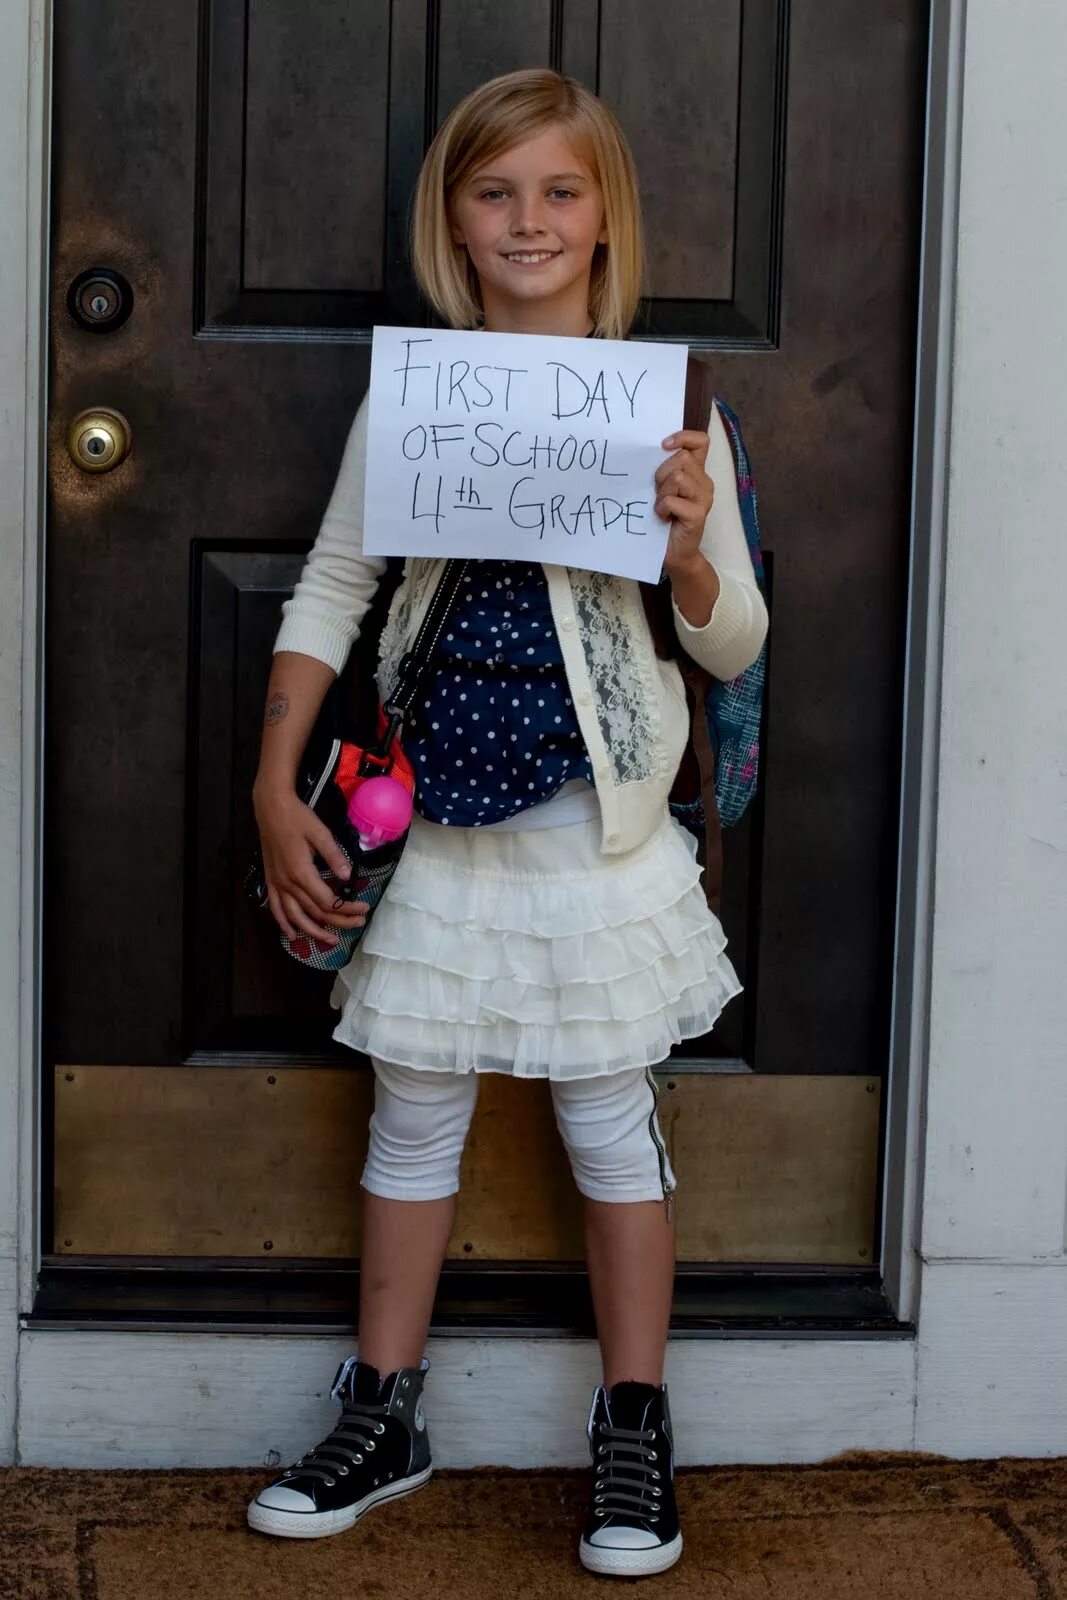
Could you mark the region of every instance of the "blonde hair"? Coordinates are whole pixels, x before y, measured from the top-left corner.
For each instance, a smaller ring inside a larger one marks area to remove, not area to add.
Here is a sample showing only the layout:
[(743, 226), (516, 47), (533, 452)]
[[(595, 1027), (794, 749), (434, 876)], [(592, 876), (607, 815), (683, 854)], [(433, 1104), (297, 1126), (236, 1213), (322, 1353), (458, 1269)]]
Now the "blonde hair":
[(449, 227), (449, 206), (456, 189), (491, 158), (556, 124), (561, 124), (601, 185), (609, 243), (596, 245), (591, 265), (589, 307), (597, 336), (626, 338), (638, 308), (645, 279), (644, 241), (636, 170), (629, 144), (619, 122), (606, 104), (576, 79), (547, 68), (529, 68), (494, 77), (470, 92), (454, 107), (437, 132), (424, 158), (415, 190), (411, 232), (411, 258), (418, 288), (450, 327), (476, 327), (484, 315), (477, 273), (464, 246), (453, 243)]

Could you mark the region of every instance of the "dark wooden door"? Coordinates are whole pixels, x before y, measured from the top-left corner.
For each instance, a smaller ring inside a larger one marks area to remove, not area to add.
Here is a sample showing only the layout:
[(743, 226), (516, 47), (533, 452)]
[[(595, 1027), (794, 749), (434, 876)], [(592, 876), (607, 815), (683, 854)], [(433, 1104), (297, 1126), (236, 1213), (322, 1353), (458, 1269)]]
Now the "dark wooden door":
[[(330, 1042), (329, 978), (306, 974), (279, 951), (273, 924), (244, 905), (239, 876), (253, 835), (249, 800), (268, 664), (280, 608), (314, 537), (353, 413), (367, 385), (373, 323), (425, 321), (405, 258), (408, 206), (422, 154), (446, 111), (472, 86), (504, 69), (552, 63), (597, 89), (620, 117), (637, 156), (650, 242), (651, 294), (635, 334), (713, 350), (719, 390), (738, 411), (753, 455), (773, 587), (770, 672), (761, 799), (728, 840), (724, 920), (745, 989), (712, 1037), (682, 1050), (663, 1072), (676, 1148), (699, 1151), (688, 1172), (693, 1263), (731, 1259), (871, 1262), (877, 1192), (878, 1088), (888, 1058), (926, 53), (926, 0), (549, 0), (513, 7), (423, 0), (60, 1), (56, 11), (47, 580), (45, 1050), (55, 1094), (52, 1255), (339, 1256), (296, 1174), (323, 1159), (322, 1084), (347, 1073), (354, 1139), (365, 1110), (366, 1066)], [(467, 1254), (494, 1259), (573, 1255), (574, 1231), (532, 1247), (518, 1220), (495, 1233), (502, 1176), (486, 1135), (471, 1157), (484, 1228), (473, 1211)], [(115, 407), (129, 421), (133, 449), (114, 471), (90, 473), (66, 447), (70, 420), (89, 407)], [(299, 1189), (306, 1224), (278, 1251), (283, 1219), (262, 1216)], [(489, 1109), (514, 1108), (513, 1085), (483, 1086)], [(260, 1189), (267, 1148), (290, 1187)], [(335, 1155), (354, 1203), (351, 1140)], [(507, 1158), (544, 1165), (529, 1143)]]

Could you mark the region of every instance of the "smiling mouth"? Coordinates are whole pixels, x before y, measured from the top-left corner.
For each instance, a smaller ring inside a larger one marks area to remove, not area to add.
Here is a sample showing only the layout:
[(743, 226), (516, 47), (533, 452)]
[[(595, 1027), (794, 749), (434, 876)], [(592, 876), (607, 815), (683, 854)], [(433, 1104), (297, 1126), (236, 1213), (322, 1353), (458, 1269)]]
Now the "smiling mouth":
[(524, 266), (535, 266), (544, 264), (559, 255), (561, 251), (550, 251), (520, 252), (503, 253), (503, 258), (513, 264)]

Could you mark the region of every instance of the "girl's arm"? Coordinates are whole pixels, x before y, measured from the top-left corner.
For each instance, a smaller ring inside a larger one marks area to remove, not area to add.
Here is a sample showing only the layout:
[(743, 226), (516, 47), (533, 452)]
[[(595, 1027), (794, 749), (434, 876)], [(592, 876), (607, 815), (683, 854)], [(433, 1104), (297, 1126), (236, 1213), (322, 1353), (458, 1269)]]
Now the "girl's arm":
[(349, 867), (329, 828), (296, 796), (295, 780), (301, 755), (323, 699), (336, 673), (317, 658), (281, 650), (274, 657), (268, 690), (259, 768), (253, 789), (253, 804), (261, 842), (269, 905), (276, 922), (291, 939), (301, 931), (332, 943), (336, 941), (336, 930), (362, 926), (367, 908), (363, 902), (335, 903), (335, 895), (325, 885), (313, 862), (316, 852), (342, 878), (349, 876)]
[(274, 654), (268, 685), (259, 764), (254, 789), (257, 798), (279, 792), (290, 793), (294, 788), (300, 760), (326, 693), (337, 674), (322, 661), (304, 654), (283, 650)]
[(348, 877), (348, 866), (330, 831), (296, 795), (295, 782), (303, 751), (329, 686), (343, 667), (386, 564), (385, 559), (363, 555), (362, 538), (368, 404), (365, 396), (352, 423), (331, 498), (291, 599), (282, 606), (283, 619), (274, 642), (258, 770), (253, 788), (253, 802), (261, 840), (271, 910), (280, 927), (292, 938), (299, 930), (332, 940), (334, 929), (361, 926), (367, 908), (362, 902), (337, 904), (315, 869), (313, 854), (318, 853), (341, 877)]
[(362, 544), (368, 410), (368, 396), (364, 396), (351, 425), (335, 485), (318, 533), (290, 600), (282, 604), (282, 621), (272, 650), (296, 652), (313, 657), (340, 673), (387, 563), (384, 557), (364, 555)]
[(705, 470), (714, 484), (714, 498), (704, 524), (698, 551), (692, 565), (671, 571), (674, 621), (679, 641), (688, 654), (712, 675), (724, 681), (734, 677), (756, 660), (768, 632), (768, 614), (756, 581), (740, 513), (732, 448), (721, 415), (713, 402), (707, 433), (710, 440)]

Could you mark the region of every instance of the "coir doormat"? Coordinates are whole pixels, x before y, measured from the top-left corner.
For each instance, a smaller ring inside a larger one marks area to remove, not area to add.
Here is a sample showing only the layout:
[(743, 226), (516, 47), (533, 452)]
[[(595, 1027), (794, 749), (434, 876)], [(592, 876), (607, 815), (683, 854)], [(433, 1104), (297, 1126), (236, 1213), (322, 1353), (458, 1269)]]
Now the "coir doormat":
[(424, 1490), (372, 1511), (347, 1533), (315, 1541), (281, 1540), (255, 1533), (245, 1523), (246, 1504), (273, 1474), (255, 1470), (72, 1470), (19, 1467), (0, 1471), (0, 1595), (5, 1600), (332, 1600), (563, 1600), (637, 1582), (666, 1600), (1067, 1600), (1067, 1459), (956, 1461), (922, 1455), (851, 1453), (814, 1466), (679, 1468), (676, 1481), (685, 1547), (679, 1564), (660, 1576), (626, 1580), (589, 1575), (576, 1559), (590, 1477), (584, 1470), (441, 1470)]

